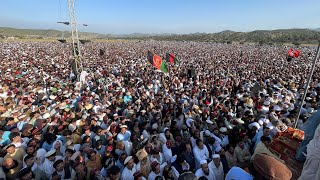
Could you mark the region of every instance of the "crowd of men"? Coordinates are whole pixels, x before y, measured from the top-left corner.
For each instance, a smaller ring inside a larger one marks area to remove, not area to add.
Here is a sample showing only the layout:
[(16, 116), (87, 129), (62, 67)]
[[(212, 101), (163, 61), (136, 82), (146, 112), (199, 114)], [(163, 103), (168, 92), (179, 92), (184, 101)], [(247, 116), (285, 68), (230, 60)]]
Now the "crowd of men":
[[(292, 173), (283, 160), (267, 148), (276, 134), (294, 126), (302, 96), (315, 52), (315, 47), (301, 47), (300, 57), (288, 63), (286, 55), (289, 47), (283, 46), (268, 46), (190, 42), (128, 41), (115, 41), (117, 42), (90, 43), (81, 46), (83, 61), (83, 72), (73, 73), (70, 64), (72, 59), (70, 44), (49, 42), (0, 42), (0, 178), (9, 179), (97, 179), (124, 180), (199, 179), (218, 180), (229, 179), (242, 180), (258, 178), (287, 180), (291, 178)], [(317, 64), (298, 123), (298, 128), (302, 129), (305, 121), (317, 110), (320, 103), (319, 64)], [(148, 50), (163, 57), (167, 52), (177, 55), (180, 64), (167, 64), (170, 73), (165, 74), (154, 69), (147, 59)], [(195, 75), (188, 74), (188, 69), (195, 69)], [(99, 53), (100, 49), (106, 50), (104, 54)]]

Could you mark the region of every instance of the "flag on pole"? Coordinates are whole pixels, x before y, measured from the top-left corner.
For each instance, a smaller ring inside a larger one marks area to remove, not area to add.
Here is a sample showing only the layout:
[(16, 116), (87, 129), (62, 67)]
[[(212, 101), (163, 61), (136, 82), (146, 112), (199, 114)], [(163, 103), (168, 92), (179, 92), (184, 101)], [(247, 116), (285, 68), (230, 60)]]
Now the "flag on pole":
[(300, 52), (299, 50), (295, 50), (293, 53), (293, 57), (297, 58), (299, 56)]
[(148, 60), (156, 69), (160, 70), (165, 73), (168, 73), (167, 65), (166, 65), (165, 61), (163, 61), (161, 57), (148, 51)]
[(166, 61), (171, 63), (178, 64), (179, 62), (178, 58), (173, 54), (167, 53), (166, 53)]
[(288, 52), (288, 56), (293, 57), (294, 53), (293, 55), (293, 49), (291, 47), (290, 50)]

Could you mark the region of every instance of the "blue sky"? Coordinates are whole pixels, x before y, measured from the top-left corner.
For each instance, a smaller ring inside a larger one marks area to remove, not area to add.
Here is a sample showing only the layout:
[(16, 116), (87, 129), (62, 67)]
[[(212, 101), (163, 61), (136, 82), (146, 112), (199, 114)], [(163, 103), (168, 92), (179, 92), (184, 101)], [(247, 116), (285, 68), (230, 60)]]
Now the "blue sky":
[[(225, 30), (244, 31), (250, 31), (260, 29), (304, 28), (320, 28), (320, 0), (306, 0), (302, 1), (294, 0), (194, 0), (75, 0), (75, 6), (77, 14), (77, 22), (88, 24), (88, 27), (78, 27), (80, 31), (117, 34), (138, 33), (184, 33), (207, 32), (217, 32)], [(52, 29), (67, 30), (68, 27), (57, 23), (57, 21), (68, 21), (68, 15), (67, 0), (2, 0), (0, 8), (0, 26), (23, 28)]]

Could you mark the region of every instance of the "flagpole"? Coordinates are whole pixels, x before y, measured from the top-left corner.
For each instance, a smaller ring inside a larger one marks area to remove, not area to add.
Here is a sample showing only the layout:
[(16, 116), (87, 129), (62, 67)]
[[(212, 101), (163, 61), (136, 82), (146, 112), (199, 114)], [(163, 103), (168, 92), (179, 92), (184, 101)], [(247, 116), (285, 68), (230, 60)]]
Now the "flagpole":
[(309, 86), (310, 83), (314, 72), (314, 69), (316, 64), (317, 58), (318, 60), (320, 45), (320, 40), (317, 48), (316, 54), (314, 58), (312, 66), (309, 77), (308, 78), (306, 86), (304, 92), (303, 97), (301, 101), (299, 109), (297, 118), (296, 119), (294, 124), (294, 128), (298, 127), (297, 126), (298, 121), (300, 116), (303, 104), (305, 100), (306, 96)]

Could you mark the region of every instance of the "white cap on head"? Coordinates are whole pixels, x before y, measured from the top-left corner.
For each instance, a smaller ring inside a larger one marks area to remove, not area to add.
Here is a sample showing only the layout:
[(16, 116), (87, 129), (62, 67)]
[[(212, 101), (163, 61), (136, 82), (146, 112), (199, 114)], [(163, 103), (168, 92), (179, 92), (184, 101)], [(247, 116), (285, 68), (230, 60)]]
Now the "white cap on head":
[(207, 160), (201, 160), (200, 163), (201, 165), (206, 164), (207, 164)]
[(213, 154), (212, 157), (213, 159), (220, 158), (220, 155), (218, 154)]
[(125, 159), (124, 164), (125, 165), (134, 157), (131, 156), (129, 156)]
[(51, 150), (45, 154), (46, 159), (47, 158), (53, 155), (56, 151), (54, 148), (53, 150)]

